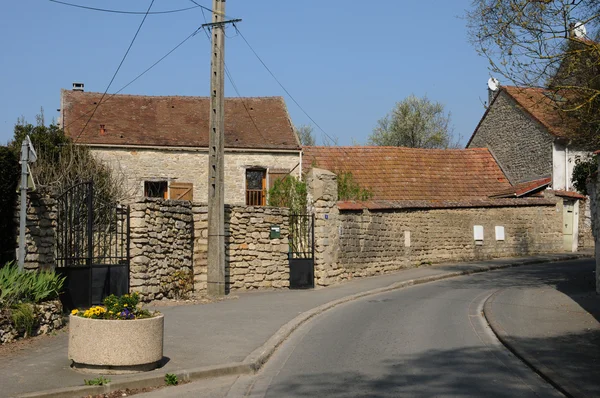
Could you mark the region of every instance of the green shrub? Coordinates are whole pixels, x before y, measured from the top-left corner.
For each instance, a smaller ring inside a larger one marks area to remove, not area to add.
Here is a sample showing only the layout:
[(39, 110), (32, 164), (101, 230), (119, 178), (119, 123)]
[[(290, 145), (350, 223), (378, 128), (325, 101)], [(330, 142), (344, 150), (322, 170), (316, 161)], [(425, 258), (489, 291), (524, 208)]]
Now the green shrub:
[(96, 385), (100, 386), (104, 385), (109, 384), (111, 380), (103, 376), (99, 376), (99, 377), (92, 379), (84, 379), (84, 384), (89, 386)]
[(31, 303), (36, 304), (48, 300), (56, 299), (59, 295), (62, 289), (65, 279), (54, 272), (50, 271), (42, 271), (36, 272), (22, 271), (13, 263), (9, 263), (0, 269), (0, 308), (9, 308), (19, 303)]
[(168, 373), (165, 376), (165, 384), (168, 386), (173, 386), (178, 385), (178, 379), (177, 375)]
[(588, 195), (587, 188), (587, 184), (589, 180), (593, 178), (598, 169), (598, 156), (593, 156), (589, 158), (584, 160), (577, 159), (574, 166), (573, 171), (572, 177), (573, 185), (577, 191), (585, 195)]
[(27, 336), (31, 336), (33, 328), (35, 324), (36, 320), (34, 309), (32, 305), (28, 303), (19, 303), (14, 306), (11, 310), (11, 315), (12, 321), (15, 326), (19, 332), (25, 332)]

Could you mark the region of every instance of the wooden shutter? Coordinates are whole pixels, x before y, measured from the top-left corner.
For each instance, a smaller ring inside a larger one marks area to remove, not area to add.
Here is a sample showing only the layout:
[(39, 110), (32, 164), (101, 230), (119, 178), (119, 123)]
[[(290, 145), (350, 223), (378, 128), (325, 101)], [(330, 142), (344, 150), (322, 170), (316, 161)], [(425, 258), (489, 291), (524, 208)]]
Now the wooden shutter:
[(193, 184), (191, 183), (173, 182), (169, 184), (169, 196), (171, 200), (180, 200), (193, 201)]

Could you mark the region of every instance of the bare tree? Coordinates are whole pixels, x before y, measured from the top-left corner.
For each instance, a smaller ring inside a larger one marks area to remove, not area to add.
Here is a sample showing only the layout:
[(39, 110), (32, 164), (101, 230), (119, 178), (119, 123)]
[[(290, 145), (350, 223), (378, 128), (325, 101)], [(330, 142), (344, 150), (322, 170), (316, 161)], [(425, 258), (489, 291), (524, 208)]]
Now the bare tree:
[(298, 127), (295, 127), (295, 131), (297, 135), (302, 146), (314, 146), (316, 142), (313, 132), (313, 127), (309, 125), (302, 125)]
[(553, 100), (553, 106), (566, 117), (576, 121), (578, 128), (572, 130), (572, 139), (596, 146), (600, 146), (600, 120), (598, 116), (600, 109), (600, 47), (597, 41), (599, 35), (589, 33), (598, 28), (600, 20), (600, 0), (474, 0), (471, 9), (466, 15), (470, 39), (478, 53), (489, 60), (491, 72), (505, 82), (522, 87), (545, 87)]

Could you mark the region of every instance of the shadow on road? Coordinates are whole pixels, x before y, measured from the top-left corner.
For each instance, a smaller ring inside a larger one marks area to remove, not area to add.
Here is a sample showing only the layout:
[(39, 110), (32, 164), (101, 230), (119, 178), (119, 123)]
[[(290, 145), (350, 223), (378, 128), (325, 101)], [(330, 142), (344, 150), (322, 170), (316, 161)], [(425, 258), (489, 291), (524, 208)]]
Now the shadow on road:
[[(448, 350), (432, 350), (418, 356), (402, 356), (393, 361), (384, 361), (379, 366), (359, 372), (332, 372), (310, 374), (282, 380), (270, 387), (267, 394), (268, 397), (314, 397), (318, 396), (337, 397), (423, 397), (446, 396), (481, 397), (519, 397), (534, 396), (533, 392), (523, 383), (516, 379), (514, 384), (499, 383), (498, 374), (507, 368), (499, 364), (491, 350), (486, 348), (463, 348)], [(567, 351), (569, 345), (578, 341), (597, 341), (596, 345), (588, 354), (588, 367), (583, 373), (579, 366), (568, 362), (562, 364), (564, 371), (573, 375), (571, 382), (580, 387), (585, 396), (600, 396), (600, 368), (598, 347), (600, 343), (600, 332), (591, 332), (548, 339), (537, 339), (521, 342), (536, 351), (539, 359), (553, 361), (557, 359), (553, 351), (545, 348), (563, 344)]]

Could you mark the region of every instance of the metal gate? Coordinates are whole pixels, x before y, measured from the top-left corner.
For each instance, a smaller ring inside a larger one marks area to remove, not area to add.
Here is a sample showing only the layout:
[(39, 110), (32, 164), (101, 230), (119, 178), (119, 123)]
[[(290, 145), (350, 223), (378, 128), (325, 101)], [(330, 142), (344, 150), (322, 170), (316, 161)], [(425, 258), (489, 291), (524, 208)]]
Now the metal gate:
[(130, 234), (129, 215), (130, 211), (128, 206), (122, 206), (113, 202), (94, 197), (94, 187), (92, 182), (83, 182), (70, 187), (58, 198), (57, 205), (56, 252), (57, 272), (66, 277), (65, 290), (61, 297), (64, 306), (68, 309), (86, 307), (101, 304), (104, 298), (111, 294), (121, 295), (129, 292), (129, 246)]
[(314, 215), (290, 215), (290, 222), (289, 246), (290, 288), (294, 289), (305, 288), (314, 288)]

